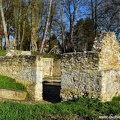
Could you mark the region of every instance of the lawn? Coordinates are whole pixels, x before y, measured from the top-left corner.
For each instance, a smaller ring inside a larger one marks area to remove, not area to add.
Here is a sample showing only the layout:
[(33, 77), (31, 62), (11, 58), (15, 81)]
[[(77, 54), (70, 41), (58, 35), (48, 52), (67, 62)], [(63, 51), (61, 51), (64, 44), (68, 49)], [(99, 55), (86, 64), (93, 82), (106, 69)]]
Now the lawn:
[(0, 75), (0, 89), (4, 89), (13, 90), (19, 90), (26, 91), (25, 85), (24, 87), (21, 83), (18, 83), (15, 81), (16, 80), (9, 77)]
[(98, 100), (86, 98), (80, 98), (76, 100), (73, 101), (63, 102), (55, 104), (29, 104), (6, 101), (0, 102), (0, 120), (52, 120), (56, 119), (57, 120), (61, 119), (62, 120), (67, 120), (65, 119), (71, 120), (75, 117), (77, 117), (77, 119), (89, 119), (93, 120), (93, 119), (97, 120), (99, 117), (104, 116), (108, 117), (115, 116), (119, 117), (120, 115), (120, 97), (116, 97), (110, 102), (102, 103)]
[[(81, 120), (91, 119), (91, 120), (95, 119), (96, 120), (100, 118), (98, 117), (116, 117), (120, 118), (120, 96), (114, 98), (113, 99), (111, 102), (101, 103), (98, 99), (80, 98), (72, 101), (62, 102), (54, 104), (49, 103), (47, 104), (42, 104), (38, 103), (30, 104), (29, 103), (9, 101), (5, 100), (0, 102), (0, 120), (56, 120), (54, 119), (59, 120), (71, 120), (75, 118), (76, 118), (76, 120), (82, 119)], [(11, 78), (5, 76), (1, 76), (0, 74), (0, 89), (4, 89), (21, 90), (26, 91), (26, 89), (22, 84), (15, 82), (15, 80)]]
[(5, 56), (6, 54), (6, 50), (0, 50), (0, 56)]

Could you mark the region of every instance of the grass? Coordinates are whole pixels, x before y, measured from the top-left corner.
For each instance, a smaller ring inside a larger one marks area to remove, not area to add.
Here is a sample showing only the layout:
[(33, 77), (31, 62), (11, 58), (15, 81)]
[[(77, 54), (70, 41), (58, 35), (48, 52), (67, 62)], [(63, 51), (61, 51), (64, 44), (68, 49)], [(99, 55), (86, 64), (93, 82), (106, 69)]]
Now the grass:
[(35, 55), (39, 55), (45, 58), (49, 58), (60, 59), (61, 57), (61, 55), (57, 54), (50, 54), (46, 53), (34, 52), (32, 50), (32, 54)]
[(6, 54), (6, 50), (0, 50), (0, 56), (5, 56)]
[(55, 104), (24, 104), (12, 102), (8, 101), (0, 102), (0, 120), (38, 120), (48, 120), (59, 119), (66, 120), (66, 117), (68, 117), (68, 119), (74, 119), (69, 117), (73, 115), (77, 115), (80, 117), (89, 119), (93, 120), (93, 119), (97, 120), (99, 117), (100, 116), (108, 116), (112, 115), (115, 116), (120, 116), (120, 96), (115, 98), (110, 102), (102, 103), (99, 100), (86, 98), (80, 98), (77, 100), (73, 101), (63, 102)]
[(14, 78), (13, 80), (12, 78), (0, 75), (0, 89), (4, 89), (13, 90), (19, 90), (26, 91), (25, 85), (24, 87), (21, 83), (17, 83)]

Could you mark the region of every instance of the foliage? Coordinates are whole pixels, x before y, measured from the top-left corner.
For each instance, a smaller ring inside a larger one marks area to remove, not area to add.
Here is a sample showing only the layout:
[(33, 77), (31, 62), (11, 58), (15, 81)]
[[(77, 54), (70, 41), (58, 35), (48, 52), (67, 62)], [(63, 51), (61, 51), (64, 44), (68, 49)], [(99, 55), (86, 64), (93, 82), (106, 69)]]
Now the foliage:
[(57, 113), (57, 118), (60, 118), (65, 119), (67, 115), (68, 116), (77, 115), (80, 117), (84, 117), (88, 118), (92, 120), (93, 119), (98, 119), (100, 115), (101, 116), (107, 116), (109, 117), (111, 115), (115, 116), (120, 116), (120, 110), (119, 112), (120, 104), (120, 96), (115, 98), (114, 97), (113, 101), (104, 103), (101, 103), (99, 100), (86, 98), (80, 98), (76, 100), (72, 101), (63, 102), (55, 104), (24, 104), (12, 102), (8, 101), (0, 102), (0, 119), (4, 119), (7, 120), (7, 119), (11, 120), (16, 119), (23, 120), (52, 120), (53, 115), (55, 117)]
[(95, 37), (94, 30), (94, 26), (92, 20), (88, 17), (85, 19), (81, 19), (77, 22), (75, 30), (74, 37), (75, 35), (78, 41), (78, 44), (79, 42), (81, 46), (85, 46), (85, 44), (87, 44), (86, 48), (87, 46), (86, 50), (91, 50), (93, 42)]
[(61, 55), (57, 54), (52, 54), (42, 53), (36, 52), (32, 52), (33, 55), (39, 55), (45, 58), (49, 58), (60, 59), (61, 57)]
[[(88, 1), (82, 0), (53, 0), (52, 5), (49, 24), (48, 29), (48, 33), (47, 31), (46, 38), (47, 40), (51, 40), (53, 34), (54, 35), (55, 35), (62, 45), (63, 50), (65, 53), (65, 49), (69, 47), (72, 51), (76, 47), (81, 47), (79, 46), (74, 46), (72, 42), (74, 35), (82, 39), (84, 38), (80, 35), (85, 35), (85, 41), (87, 40), (87, 42), (93, 38), (93, 34), (90, 34), (92, 30), (95, 36), (100, 32), (99, 31), (104, 30), (107, 32), (109, 31), (116, 32), (117, 37), (119, 38), (120, 34), (120, 20), (119, 13), (120, 11), (119, 6), (120, 8), (119, 2), (113, 2), (116, 0), (86, 0)], [(43, 39), (45, 28), (49, 7), (49, 1), (47, 0), (12, 0), (14, 1), (8, 0), (3, 0), (3, 7), (6, 23), (7, 24), (8, 36), (16, 39), (17, 49), (26, 50), (31, 50), (32, 46), (36, 45), (37, 40), (42, 39)], [(83, 26), (78, 20), (81, 20), (82, 18), (84, 22), (86, 21), (85, 27), (80, 27), (79, 25), (81, 24)], [(68, 41), (67, 45), (65, 37), (68, 36), (67, 33), (69, 33)], [(1, 37), (0, 41), (3, 37), (2, 30), (0, 30)], [(91, 47), (92, 43), (90, 41), (87, 45)], [(91, 18), (90, 22), (87, 18)], [(39, 50), (41, 46), (36, 46), (39, 47), (38, 50)], [(87, 43), (82, 41), (84, 45), (85, 43)], [(53, 42), (49, 44), (54, 44), (54, 42)], [(77, 27), (78, 29), (80, 31), (77, 31)], [(2, 42), (0, 42), (0, 44), (2, 44)], [(79, 38), (78, 43), (80, 40)], [(87, 34), (88, 37), (86, 37)], [(91, 22), (91, 27), (90, 25)], [(81, 28), (80, 30), (79, 27)]]
[[(90, 51), (92, 48), (95, 36), (94, 31), (94, 25), (91, 18), (88, 17), (84, 19), (81, 19), (78, 21), (77, 22), (74, 29), (73, 39), (73, 43), (75, 48), (76, 48), (76, 51), (82, 51), (86, 50)], [(70, 33), (66, 33), (66, 42), (70, 42), (69, 41), (70, 37)], [(68, 45), (70, 44), (71, 43), (67, 43), (65, 44), (69, 47), (68, 48), (68, 50), (66, 48), (66, 52), (67, 51), (70, 51), (70, 47)], [(71, 48), (72, 47), (73, 47), (72, 45)], [(68, 38), (68, 41), (67, 40)]]
[(15, 90), (19, 90), (26, 91), (25, 85), (24, 87), (21, 83), (17, 83), (14, 78), (13, 80), (12, 78), (0, 75), (0, 89), (4, 89)]
[(43, 57), (48, 58), (60, 59), (61, 57), (61, 55), (55, 54), (43, 54)]
[(4, 50), (0, 50), (0, 56), (5, 56), (6, 55), (6, 51)]

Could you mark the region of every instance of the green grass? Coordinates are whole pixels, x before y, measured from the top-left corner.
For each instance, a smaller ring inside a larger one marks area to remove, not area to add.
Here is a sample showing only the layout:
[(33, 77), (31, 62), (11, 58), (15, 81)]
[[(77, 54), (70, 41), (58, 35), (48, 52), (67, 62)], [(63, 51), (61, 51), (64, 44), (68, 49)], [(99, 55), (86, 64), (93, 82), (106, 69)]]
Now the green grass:
[(32, 55), (39, 55), (45, 58), (49, 58), (60, 59), (61, 57), (61, 55), (57, 54), (50, 54), (46, 53), (34, 52), (32, 50)]
[(0, 50), (0, 56), (5, 56), (6, 55), (6, 51), (4, 50)]
[(19, 90), (26, 91), (25, 85), (24, 87), (21, 83), (17, 83), (14, 78), (13, 80), (12, 78), (0, 75), (0, 89), (4, 89), (15, 90)]
[[(120, 96), (115, 98), (114, 97), (113, 101), (104, 103), (102, 103), (98, 100), (86, 98), (80, 98), (77, 100), (73, 101), (63, 102), (55, 104), (24, 104), (12, 102), (8, 101), (0, 102), (0, 120), (53, 120), (52, 116), (53, 117), (58, 117), (57, 119), (62, 118), (60, 119), (65, 120), (66, 116), (68, 116), (68, 118), (72, 115), (77, 115), (79, 116), (88, 118), (92, 120), (96, 120), (100, 117), (98, 116), (108, 116), (112, 114), (113, 115), (120, 116)], [(70, 120), (72, 119), (74, 118), (70, 118)]]

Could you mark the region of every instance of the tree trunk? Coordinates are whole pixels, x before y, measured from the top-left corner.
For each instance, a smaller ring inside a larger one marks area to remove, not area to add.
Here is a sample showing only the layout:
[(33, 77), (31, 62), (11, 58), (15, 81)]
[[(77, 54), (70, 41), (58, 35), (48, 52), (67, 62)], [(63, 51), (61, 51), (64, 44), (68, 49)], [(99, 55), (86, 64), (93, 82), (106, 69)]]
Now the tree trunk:
[(3, 11), (2, 6), (2, 0), (0, 0), (0, 7), (2, 20), (4, 29), (4, 33), (6, 41), (6, 50), (10, 49), (9, 48), (9, 42), (8, 38), (7, 29), (6, 25)]
[[(64, 32), (64, 4), (63, 7), (61, 9), (61, 25), (62, 37), (62, 43), (63, 53), (65, 53), (65, 49), (64, 40), (64, 35), (65, 37)], [(63, 1), (64, 3), (66, 2), (64, 1)]]
[(21, 35), (21, 26), (22, 16), (21, 18), (22, 14), (22, 2), (24, 1), (20, 0), (17, 2), (19, 3), (19, 7), (18, 12), (19, 10), (18, 19), (18, 23), (17, 21), (18, 25), (18, 49), (20, 49), (20, 45)]
[(98, 21), (98, 14), (97, 16), (98, 12), (97, 10), (98, 6), (98, 0), (95, 0), (95, 3), (93, 3), (93, 0), (91, 0), (91, 9), (92, 15), (92, 19), (94, 26), (94, 31), (95, 37), (97, 35)]
[(25, 30), (26, 22), (25, 20), (23, 23), (23, 29), (22, 38), (20, 42), (20, 50), (23, 50), (23, 43), (25, 34)]
[(36, 16), (37, 18), (36, 14), (38, 13), (36, 13), (37, 7), (37, 0), (36, 0), (34, 4), (33, 5), (32, 12), (31, 21), (32, 19), (32, 24), (31, 37), (31, 50), (33, 51), (37, 51), (37, 42), (38, 38), (37, 31), (37, 23), (36, 18), (37, 20)]
[(51, 47), (51, 42), (53, 34), (52, 33), (52, 23), (53, 15), (51, 15), (50, 18), (50, 26), (49, 24), (50, 29), (50, 33), (49, 46), (49, 52), (52, 48)]
[(0, 50), (2, 50), (2, 36), (3, 32), (1, 22), (0, 24)]
[(17, 11), (18, 8), (14, 7), (14, 27), (15, 25), (14, 30), (14, 37), (16, 40), (16, 48), (14, 49), (18, 49), (19, 45), (18, 38), (18, 28), (17, 30), (18, 26), (18, 22), (17, 24), (18, 20), (17, 17), (16, 19), (17, 13), (18, 9)]
[(48, 25), (50, 17), (51, 10), (52, 0), (50, 0), (49, 8), (48, 15), (46, 23), (45, 30), (42, 43), (40, 50), (40, 53), (44, 52), (43, 51), (44, 46), (46, 38), (47, 31), (48, 29)]

